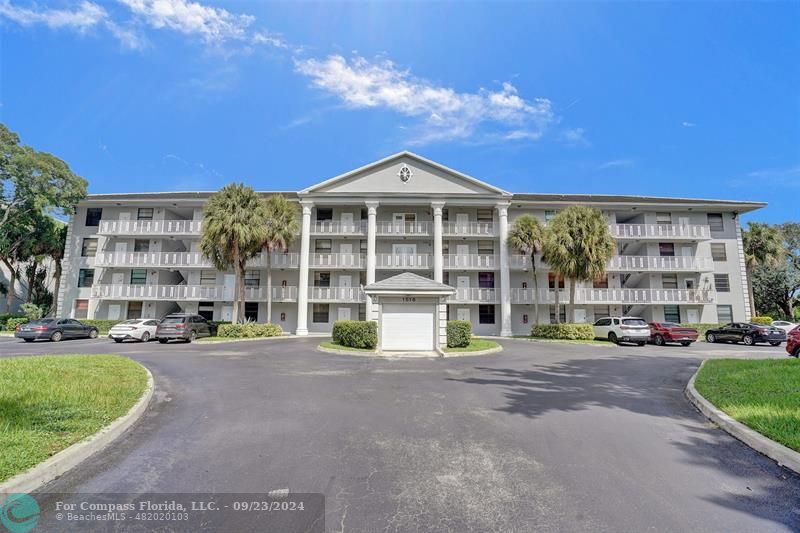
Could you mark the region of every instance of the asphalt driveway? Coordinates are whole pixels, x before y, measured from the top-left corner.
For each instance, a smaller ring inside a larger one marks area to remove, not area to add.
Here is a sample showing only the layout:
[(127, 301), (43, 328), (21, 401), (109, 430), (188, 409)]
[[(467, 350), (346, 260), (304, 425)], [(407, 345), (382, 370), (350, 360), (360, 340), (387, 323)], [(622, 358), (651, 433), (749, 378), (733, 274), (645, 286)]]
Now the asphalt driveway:
[(696, 344), (693, 348), (617, 347), (503, 341), (504, 353), (467, 358), (386, 360), (316, 352), (317, 338), (199, 345), (115, 344), (104, 339), (27, 344), (0, 338), (0, 355), (47, 353), (121, 353), (144, 363), (156, 376), (157, 394), (146, 417), (117, 443), (46, 488), (54, 492), (260, 492), (287, 488), (293, 492), (324, 492), (327, 531), (800, 531), (800, 478), (711, 426), (683, 397), (683, 387), (704, 357), (784, 357), (783, 348)]

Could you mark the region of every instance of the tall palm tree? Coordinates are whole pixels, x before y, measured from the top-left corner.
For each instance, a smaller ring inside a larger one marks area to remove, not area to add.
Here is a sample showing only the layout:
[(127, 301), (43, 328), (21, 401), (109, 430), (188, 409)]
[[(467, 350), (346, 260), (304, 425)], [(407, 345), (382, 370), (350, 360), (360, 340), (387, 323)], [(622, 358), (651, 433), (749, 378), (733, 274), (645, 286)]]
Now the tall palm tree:
[[(570, 294), (569, 298), (570, 314), (570, 321), (574, 322), (576, 285), (578, 281), (590, 281), (596, 279), (604, 274), (609, 260), (616, 254), (617, 244), (610, 232), (607, 219), (600, 210), (584, 206), (573, 205), (559, 212), (553, 219), (548, 228), (548, 235), (543, 248), (543, 257), (557, 277), (563, 277), (570, 280)], [(557, 322), (559, 319), (559, 308), (556, 312)]]
[(263, 223), (266, 229), (266, 237), (262, 244), (262, 249), (266, 252), (267, 262), (267, 322), (272, 323), (272, 272), (271, 267), (272, 253), (278, 250), (286, 250), (291, 244), (299, 231), (298, 208), (281, 194), (271, 196), (266, 201), (265, 216)]
[(757, 315), (753, 291), (752, 276), (753, 269), (757, 266), (775, 266), (782, 260), (786, 252), (783, 236), (778, 227), (758, 222), (750, 222), (742, 235), (748, 283), (748, 291), (750, 303), (751, 317)]
[(265, 201), (253, 189), (243, 184), (232, 183), (224, 187), (210, 197), (204, 211), (203, 227), (200, 248), (203, 255), (211, 261), (217, 269), (223, 271), (233, 269), (235, 274), (235, 290), (232, 321), (237, 324), (244, 315), (245, 288), (244, 284), (245, 270), (247, 261), (257, 254), (266, 237), (266, 229), (262, 222), (266, 217)]
[(546, 228), (539, 220), (532, 216), (528, 215), (524, 215), (516, 220), (509, 231), (507, 242), (510, 247), (526, 255), (530, 256), (532, 277), (534, 296), (534, 325), (539, 325), (539, 320), (538, 283), (536, 265), (536, 255), (541, 252), (543, 247), (546, 236)]

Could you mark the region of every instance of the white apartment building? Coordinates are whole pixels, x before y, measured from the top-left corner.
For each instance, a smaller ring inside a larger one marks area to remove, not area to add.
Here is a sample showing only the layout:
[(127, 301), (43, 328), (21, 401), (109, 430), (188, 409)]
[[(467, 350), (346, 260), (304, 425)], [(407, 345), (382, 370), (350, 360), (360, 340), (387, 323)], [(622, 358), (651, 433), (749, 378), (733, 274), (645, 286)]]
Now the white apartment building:
[[(329, 332), (336, 319), (374, 319), (401, 329), (440, 331), (445, 319), (471, 320), (476, 335), (529, 335), (537, 299), (541, 322), (555, 321), (555, 290), (563, 304), (569, 300), (568, 287), (557, 286), (545, 263), (538, 262), (538, 292), (533, 289), (530, 259), (507, 246), (506, 237), (515, 219), (528, 213), (547, 223), (559, 210), (577, 203), (604, 211), (619, 252), (609, 263), (606, 277), (576, 286), (576, 318), (588, 322), (610, 314), (637, 315), (646, 319), (701, 323), (749, 320), (749, 307), (739, 215), (766, 205), (754, 202), (603, 195), (511, 193), (409, 152), (402, 152), (297, 192), (281, 193), (299, 204), (302, 230), (288, 251), (273, 254), (273, 321), (292, 333)], [(58, 313), (76, 318), (117, 319), (162, 316), (171, 312), (194, 312), (215, 320), (231, 319), (234, 273), (216, 271), (199, 251), (204, 205), (211, 193), (207, 192), (93, 194), (79, 204), (70, 222)], [(250, 261), (246, 277), (246, 316), (257, 321), (266, 321), (266, 257), (259, 256)], [(428, 286), (409, 275), (379, 284), (401, 273), (413, 273), (433, 281)], [(389, 317), (407, 308), (410, 322)]]

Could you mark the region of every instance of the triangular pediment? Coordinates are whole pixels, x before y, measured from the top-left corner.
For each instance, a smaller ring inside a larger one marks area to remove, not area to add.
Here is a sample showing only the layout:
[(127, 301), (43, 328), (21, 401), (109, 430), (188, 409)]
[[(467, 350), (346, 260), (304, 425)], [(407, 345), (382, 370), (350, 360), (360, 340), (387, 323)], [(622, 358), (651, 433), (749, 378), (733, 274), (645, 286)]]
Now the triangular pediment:
[(507, 192), (459, 172), (409, 152), (402, 152), (341, 175), (306, 189), (304, 193), (353, 194), (436, 195), (480, 195), (509, 196)]

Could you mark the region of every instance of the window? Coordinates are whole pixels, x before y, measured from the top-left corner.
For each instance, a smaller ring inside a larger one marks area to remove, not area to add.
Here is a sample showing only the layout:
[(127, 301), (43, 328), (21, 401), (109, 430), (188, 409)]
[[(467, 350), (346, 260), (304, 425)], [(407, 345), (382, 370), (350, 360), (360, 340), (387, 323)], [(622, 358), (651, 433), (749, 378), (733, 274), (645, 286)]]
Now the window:
[(552, 210), (546, 210), (545, 213), (544, 217), (545, 221), (546, 224), (550, 222), (556, 215), (556, 211)]
[(147, 278), (147, 269), (131, 269), (130, 284), (135, 285), (146, 284)]
[(729, 274), (714, 274), (714, 280), (715, 288), (717, 292), (730, 292)]
[(258, 318), (258, 309), (259, 305), (258, 302), (245, 302), (245, 308), (244, 312), (246, 321), (256, 322)]
[(140, 208), (138, 209), (137, 218), (139, 220), (152, 220), (153, 218), (153, 208)]
[(150, 242), (148, 239), (134, 239), (134, 252), (149, 252), (149, 248)]
[(479, 305), (479, 324), (495, 324), (495, 305)]
[(210, 270), (202, 270), (200, 273), (200, 285), (217, 285), (217, 275), (216, 271)]
[(366, 321), (366, 305), (364, 304), (359, 304), (358, 309), (358, 320), (361, 321)]
[(477, 221), (484, 223), (489, 223), (493, 222), (493, 210), (490, 208), (481, 208), (477, 210)]
[[(610, 316), (610, 306), (595, 306), (594, 311), (594, 315), (595, 319), (597, 319)], [(610, 320), (609, 323), (610, 325)]]
[(447, 285), (451, 284), (450, 283), (450, 272), (448, 271), (444, 271), (446, 272), (443, 272), (442, 282)]
[(89, 301), (86, 299), (76, 299), (74, 302), (74, 317), (78, 319), (86, 319), (88, 316), (88, 307)]
[(479, 250), (477, 250), (479, 255), (494, 255), (494, 245), (493, 241), (489, 240), (479, 240), (477, 245)]
[(312, 311), (312, 321), (315, 323), (329, 323), (329, 304), (313, 304)]
[(359, 245), (359, 249), (361, 254), (366, 254), (368, 250), (368, 244), (367, 240), (366, 240), (361, 239)]
[(708, 224), (710, 228), (711, 232), (723, 232), (724, 228), (723, 215), (720, 213), (708, 213), (707, 216), (708, 220)]
[(445, 222), (449, 220), (449, 212), (448, 208), (443, 208), (442, 211), (442, 221)]
[(732, 305), (717, 305), (718, 323), (728, 323), (732, 322), (733, 318), (732, 311)]
[[(609, 326), (612, 324), (612, 320), (609, 318), (602, 318), (598, 320), (597, 320), (594, 325), (597, 326)], [(594, 316), (598, 316), (597, 311), (596, 311)]]
[(368, 220), (368, 209), (366, 208), (361, 208), (360, 211), (360, 220), (364, 221), (367, 220)]
[(657, 212), (656, 215), (656, 223), (660, 225), (668, 225), (672, 224), (672, 220), (671, 213), (665, 212)]
[(333, 208), (317, 208), (316, 215), (316, 221), (329, 221), (333, 220)]
[(245, 287), (260, 287), (260, 271), (245, 271), (245, 277), (244, 281)]
[(315, 239), (315, 253), (326, 254), (330, 254), (332, 250), (332, 243), (330, 239)]
[(102, 217), (102, 208), (87, 208), (86, 214), (85, 225), (88, 227), (97, 227)]
[(479, 288), (492, 289), (494, 288), (494, 272), (479, 272), (478, 277), (479, 284)]
[(713, 261), (718, 262), (726, 261), (727, 259), (726, 247), (725, 243), (711, 243), (711, 253)]
[(128, 302), (126, 318), (129, 319), (138, 319), (142, 317), (143, 305), (143, 301), (131, 301)]
[(330, 287), (331, 276), (330, 272), (314, 272), (314, 287)]
[[(554, 273), (548, 273), (548, 287), (552, 290), (556, 288), (555, 284), (556, 282), (556, 277)], [(565, 282), (564, 278), (561, 278), (558, 282), (558, 286), (561, 290), (565, 288)]]
[(442, 244), (442, 254), (444, 255), (448, 255), (450, 250), (449, 241), (443, 241)]
[(603, 274), (602, 276), (593, 280), (593, 288), (608, 288), (608, 276), (607, 274)]
[(78, 287), (91, 287), (93, 283), (94, 277), (94, 269), (80, 269), (79, 272)]
[[(566, 322), (566, 305), (559, 305), (560, 309), (559, 316), (561, 324)], [(550, 323), (556, 323), (555, 305), (551, 306), (550, 307), (549, 313), (550, 317)]]
[(659, 243), (659, 252), (660, 256), (665, 257), (675, 257), (675, 249), (673, 243)]
[(677, 289), (678, 285), (677, 274), (662, 274), (662, 288), (667, 289)]
[(680, 307), (677, 305), (664, 305), (664, 318), (666, 322), (680, 323), (681, 319), (680, 312)]
[(97, 249), (98, 239), (96, 238), (83, 238), (82, 246), (81, 257), (95, 257)]
[(213, 320), (214, 302), (208, 301), (200, 301), (198, 307), (198, 314), (203, 317), (207, 320)]

